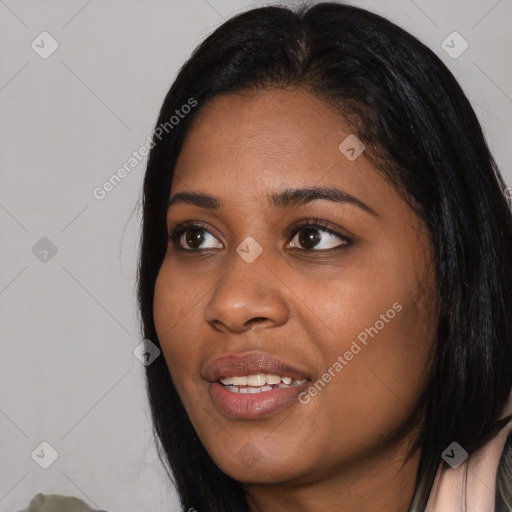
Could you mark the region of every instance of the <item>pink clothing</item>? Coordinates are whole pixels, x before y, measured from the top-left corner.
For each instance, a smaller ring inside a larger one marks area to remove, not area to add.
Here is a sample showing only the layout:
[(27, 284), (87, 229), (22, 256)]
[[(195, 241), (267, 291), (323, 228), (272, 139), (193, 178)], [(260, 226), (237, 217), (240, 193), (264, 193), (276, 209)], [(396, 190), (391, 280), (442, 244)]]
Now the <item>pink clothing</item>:
[[(512, 430), (512, 419), (499, 432), (498, 434), (477, 451), (472, 454), (456, 469), (443, 462), (440, 467), (434, 481), (425, 512), (494, 512), (495, 508), (496, 479), (499, 462), (508, 435)], [(499, 419), (512, 414), (512, 391), (508, 403)]]

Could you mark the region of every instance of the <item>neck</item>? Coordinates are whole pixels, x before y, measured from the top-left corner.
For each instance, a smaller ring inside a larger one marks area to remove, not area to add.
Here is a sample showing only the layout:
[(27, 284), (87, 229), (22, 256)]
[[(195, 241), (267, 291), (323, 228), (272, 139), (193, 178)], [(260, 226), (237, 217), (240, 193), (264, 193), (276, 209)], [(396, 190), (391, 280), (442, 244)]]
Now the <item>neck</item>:
[(247, 485), (249, 510), (253, 512), (287, 512), (291, 510), (299, 512), (358, 512), (365, 510), (388, 512), (407, 512), (412, 501), (421, 452), (419, 449), (404, 463), (408, 446), (405, 442), (400, 447), (394, 446), (367, 461), (359, 461), (351, 466), (335, 469), (331, 468), (321, 477), (315, 480), (310, 479), (277, 484)]

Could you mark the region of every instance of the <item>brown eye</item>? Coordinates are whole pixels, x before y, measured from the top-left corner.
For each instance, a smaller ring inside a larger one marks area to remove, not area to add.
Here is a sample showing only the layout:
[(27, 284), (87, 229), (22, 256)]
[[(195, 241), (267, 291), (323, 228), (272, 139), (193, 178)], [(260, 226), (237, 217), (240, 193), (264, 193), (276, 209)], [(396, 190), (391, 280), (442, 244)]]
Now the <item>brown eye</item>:
[(316, 228), (307, 227), (301, 230), (298, 239), (301, 245), (309, 249), (315, 247), (321, 240), (321, 236), (318, 235)]
[(223, 248), (221, 243), (220, 247), (216, 246), (210, 247), (201, 247), (205, 242), (211, 239), (217, 239), (214, 235), (200, 225), (192, 223), (184, 223), (174, 228), (169, 235), (169, 240), (180, 249), (186, 251), (199, 251), (204, 249), (219, 248)]
[(182, 238), (184, 238), (186, 243), (189, 247), (195, 248), (199, 248), (204, 239), (204, 229), (189, 229), (183, 234)]
[[(327, 227), (327, 223), (323, 221), (310, 220), (299, 225), (287, 230), (287, 238), (294, 234), (291, 247), (301, 249), (312, 252), (319, 252), (351, 246), (352, 240), (347, 234), (338, 231), (331, 227)], [(218, 240), (215, 236), (201, 225), (189, 222), (174, 227), (168, 237), (177, 248), (184, 251), (195, 252), (211, 249), (223, 248), (222, 243), (208, 247), (203, 245), (211, 240)], [(297, 242), (294, 241), (297, 237)]]
[(297, 248), (312, 251), (318, 251), (335, 249), (350, 245), (352, 241), (348, 236), (333, 229), (327, 227), (325, 222), (321, 221), (309, 221), (298, 226), (289, 231), (290, 235), (296, 233), (291, 243), (293, 244), (295, 239), (298, 240), (292, 248)]

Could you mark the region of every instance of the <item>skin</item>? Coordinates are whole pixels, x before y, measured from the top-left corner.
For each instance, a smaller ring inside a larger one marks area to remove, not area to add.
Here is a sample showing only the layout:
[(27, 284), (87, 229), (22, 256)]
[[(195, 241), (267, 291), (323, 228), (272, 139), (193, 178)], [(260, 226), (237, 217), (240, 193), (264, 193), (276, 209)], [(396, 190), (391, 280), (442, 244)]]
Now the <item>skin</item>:
[[(195, 118), (176, 165), (171, 193), (196, 191), (217, 196), (225, 203), (216, 212), (181, 202), (168, 209), (168, 229), (187, 220), (201, 222), (205, 239), (198, 243), (204, 254), (180, 251), (171, 241), (157, 279), (154, 301), (154, 319), (163, 354), (193, 426), (215, 463), (228, 475), (247, 484), (250, 511), (407, 511), (414, 489), (420, 454), (419, 450), (404, 464), (405, 454), (416, 432), (398, 436), (424, 385), (434, 346), (436, 319), (433, 256), (425, 227), (397, 192), (367, 158), (365, 153), (350, 162), (337, 147), (352, 132), (338, 112), (318, 97), (297, 88), (218, 96)], [(376, 323), (397, 302), (403, 307), (306, 406), (298, 402), (279, 413), (255, 420), (231, 420), (215, 407), (208, 394), (208, 382), (203, 378), (206, 365), (220, 355), (263, 349), (309, 372), (315, 382), (347, 351), (360, 332)], [(344, 204), (323, 199), (279, 209), (268, 204), (266, 195), (286, 188), (332, 186), (347, 192), (375, 211), (375, 215), (353, 204)], [(352, 235), (351, 246), (320, 228), (313, 233), (320, 238), (308, 246), (303, 229), (287, 237), (284, 229), (307, 219), (319, 219)], [(235, 250), (250, 235), (264, 250), (250, 265)], [(199, 250), (182, 236), (182, 247)], [(251, 464), (241, 455), (248, 450), (253, 457)]]

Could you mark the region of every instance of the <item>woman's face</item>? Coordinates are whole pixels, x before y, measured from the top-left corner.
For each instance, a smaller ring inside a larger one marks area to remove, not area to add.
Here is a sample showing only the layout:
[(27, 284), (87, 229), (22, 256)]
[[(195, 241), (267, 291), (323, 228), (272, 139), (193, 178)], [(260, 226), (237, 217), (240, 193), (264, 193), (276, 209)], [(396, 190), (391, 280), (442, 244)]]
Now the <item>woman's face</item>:
[[(170, 196), (195, 193), (214, 197), (218, 204), (211, 200), (194, 201), (184, 196), (169, 207), (167, 221), (169, 231), (186, 221), (195, 224), (170, 242), (158, 276), (154, 300), (154, 318), (158, 337), (173, 380), (195, 430), (216, 464), (234, 479), (251, 483), (306, 482), (356, 468), (361, 463), (402, 454), (396, 435), (410, 415), (426, 379), (436, 328), (433, 261), (426, 230), (411, 209), (362, 153), (337, 112), (319, 98), (302, 91), (268, 90), (250, 94), (219, 96), (195, 118), (176, 165)], [(338, 189), (337, 198), (298, 196), (293, 190)], [(260, 374), (247, 380), (232, 378)], [(285, 387), (289, 377), (296, 386)], [(320, 227), (306, 224), (321, 220)]]

